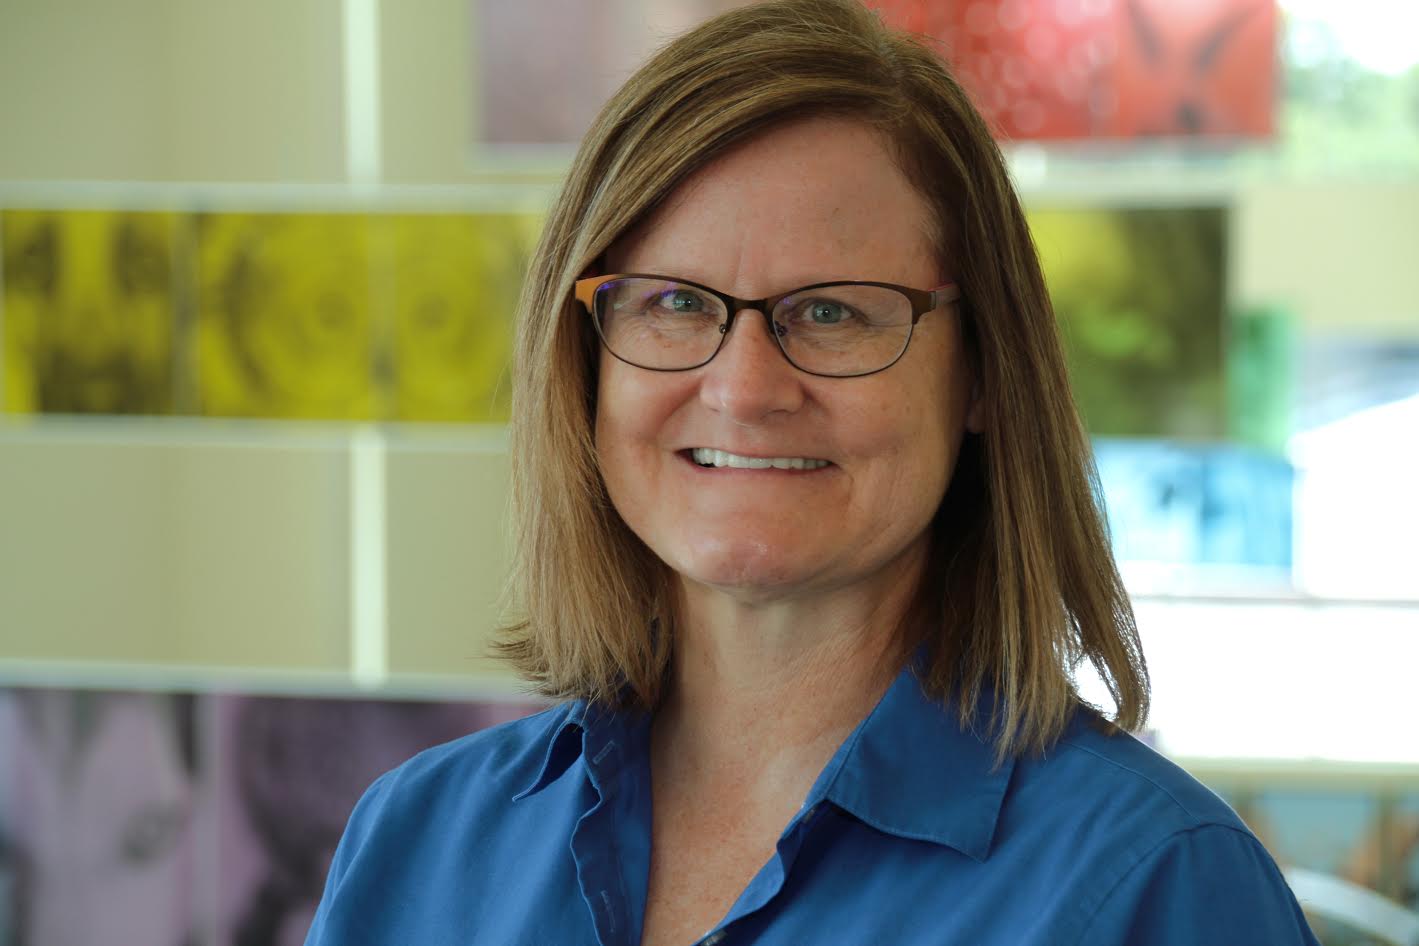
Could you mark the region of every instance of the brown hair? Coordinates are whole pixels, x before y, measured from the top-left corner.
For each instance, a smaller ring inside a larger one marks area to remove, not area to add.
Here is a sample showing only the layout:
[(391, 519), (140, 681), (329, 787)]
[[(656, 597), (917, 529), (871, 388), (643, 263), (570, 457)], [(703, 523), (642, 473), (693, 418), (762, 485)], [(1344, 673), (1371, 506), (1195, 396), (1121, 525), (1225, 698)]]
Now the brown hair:
[(858, 119), (880, 130), (941, 223), (934, 239), (962, 289), (963, 328), (982, 402), (984, 432), (966, 436), (948, 492), (933, 524), (933, 548), (909, 631), (928, 647), (929, 663), (923, 682), (933, 695), (956, 702), (965, 722), (972, 723), (982, 693), (993, 695), (990, 723), (1000, 756), (1050, 746), (1079, 702), (1071, 674), (1084, 659), (1092, 663), (1111, 691), (1118, 725), (1136, 729), (1147, 716), (1148, 680), (1132, 611), (1110, 552), (1089, 446), (1071, 396), (1053, 314), (1025, 219), (990, 131), (937, 55), (920, 40), (888, 29), (855, 0), (776, 0), (722, 14), (678, 38), (653, 57), (609, 101), (586, 136), (550, 214), (521, 299), (513, 397), (512, 488), (518, 543), (513, 589), (525, 617), (504, 629), (498, 647), (546, 695), (654, 707), (666, 677), (674, 631), (667, 570), (621, 520), (608, 499), (593, 446), (597, 341), (571, 296), (573, 282), (692, 173), (736, 142), (789, 119), (818, 113)]

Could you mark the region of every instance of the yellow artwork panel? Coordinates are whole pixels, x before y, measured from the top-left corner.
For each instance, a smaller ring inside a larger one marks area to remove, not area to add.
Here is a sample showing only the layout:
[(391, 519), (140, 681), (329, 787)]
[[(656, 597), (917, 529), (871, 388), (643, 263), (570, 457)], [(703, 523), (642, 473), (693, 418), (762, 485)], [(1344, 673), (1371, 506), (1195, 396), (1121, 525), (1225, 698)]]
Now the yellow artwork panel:
[(198, 399), (203, 415), (354, 420), (377, 419), (380, 412), (374, 377), (378, 333), (371, 299), (370, 219), (362, 214), (203, 214), (196, 218), (198, 281), (195, 352)]
[(517, 299), (541, 220), (532, 215), (482, 214), (478, 215), (394, 215), (377, 220), (390, 265), (381, 288), (391, 317), (387, 370), (379, 373), (387, 388), (389, 416), (397, 421), (501, 422), (508, 419), (510, 387), (508, 369)]
[(11, 210), (0, 212), (0, 244), (3, 248), (3, 337), (4, 383), (0, 403), (7, 412), (165, 414), (176, 410), (174, 358), (179, 302), (176, 258), (180, 217), (164, 212)]
[(139, 414), (191, 413), (232, 417), (504, 423), (510, 411), (509, 365), (517, 300), (542, 220), (535, 214), (202, 213), (191, 214), (108, 211), (13, 210), (0, 212), (0, 238), (4, 246), (1, 408), (7, 411)]

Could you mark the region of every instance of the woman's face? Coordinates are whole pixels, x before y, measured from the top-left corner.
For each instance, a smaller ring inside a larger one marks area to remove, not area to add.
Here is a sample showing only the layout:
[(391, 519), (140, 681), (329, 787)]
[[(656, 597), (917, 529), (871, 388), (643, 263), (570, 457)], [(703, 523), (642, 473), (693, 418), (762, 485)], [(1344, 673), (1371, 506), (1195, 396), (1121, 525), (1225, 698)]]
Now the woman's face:
[[(969, 377), (956, 312), (947, 306), (923, 316), (902, 359), (886, 371), (852, 379), (808, 375), (786, 362), (758, 311), (742, 311), (714, 360), (689, 372), (656, 372), (626, 365), (602, 350), (596, 418), (596, 447), (612, 502), (632, 530), (684, 580), (761, 602), (891, 584), (896, 569), (914, 566), (926, 548), (928, 526), (947, 488), (964, 429), (974, 426)], [(930, 208), (898, 169), (877, 131), (849, 120), (821, 118), (781, 126), (740, 145), (691, 178), (607, 255), (609, 271), (679, 276), (743, 298), (758, 298), (827, 280), (876, 280), (927, 290), (950, 280), (928, 240)], [(700, 467), (689, 457), (693, 448), (714, 448), (743, 456), (826, 460), (828, 465), (813, 470)]]

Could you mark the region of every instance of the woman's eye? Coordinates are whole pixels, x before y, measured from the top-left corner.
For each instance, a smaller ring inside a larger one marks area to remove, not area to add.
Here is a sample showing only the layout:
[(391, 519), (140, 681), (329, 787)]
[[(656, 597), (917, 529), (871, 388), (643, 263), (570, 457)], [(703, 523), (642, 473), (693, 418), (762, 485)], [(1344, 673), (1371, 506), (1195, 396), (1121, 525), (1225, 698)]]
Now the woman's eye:
[(808, 304), (806, 312), (809, 321), (816, 325), (836, 325), (851, 318), (851, 311), (845, 306), (839, 303), (828, 301), (815, 301)]
[(699, 294), (687, 289), (677, 289), (665, 293), (661, 298), (661, 305), (672, 312), (681, 313), (697, 313), (704, 310), (704, 302)]

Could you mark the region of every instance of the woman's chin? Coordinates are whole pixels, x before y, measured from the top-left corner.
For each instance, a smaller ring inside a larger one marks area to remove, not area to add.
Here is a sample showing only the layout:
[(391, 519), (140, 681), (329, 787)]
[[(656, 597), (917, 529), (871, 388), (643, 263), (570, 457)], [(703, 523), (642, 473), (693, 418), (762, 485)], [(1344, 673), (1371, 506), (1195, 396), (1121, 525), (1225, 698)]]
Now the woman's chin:
[(680, 549), (667, 559), (684, 580), (738, 596), (757, 597), (773, 597), (808, 583), (821, 569), (822, 563), (818, 562), (803, 549), (765, 541), (748, 541), (741, 537), (730, 541), (705, 543), (701, 542)]

